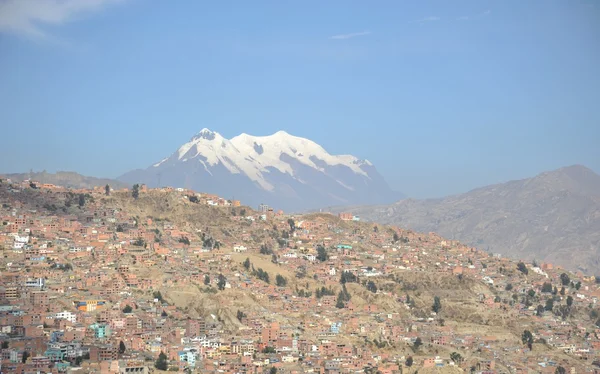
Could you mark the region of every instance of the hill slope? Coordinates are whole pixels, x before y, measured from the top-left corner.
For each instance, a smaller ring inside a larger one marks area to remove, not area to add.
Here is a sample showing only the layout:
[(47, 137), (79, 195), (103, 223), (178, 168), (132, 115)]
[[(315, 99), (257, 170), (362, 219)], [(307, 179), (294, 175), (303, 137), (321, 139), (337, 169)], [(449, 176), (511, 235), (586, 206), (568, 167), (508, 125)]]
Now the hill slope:
[(239, 199), (253, 206), (263, 203), (287, 210), (297, 210), (335, 204), (367, 204), (388, 203), (402, 197), (391, 190), (383, 178), (369, 161), (359, 159), (350, 155), (332, 155), (315, 142), (280, 131), (270, 136), (254, 136), (243, 134), (228, 140), (216, 132), (204, 128), (169, 157), (143, 170), (135, 170), (122, 175), (119, 180), (130, 183), (145, 183), (151, 188), (165, 185), (188, 188), (200, 191), (219, 194), (225, 197)]
[(17, 182), (19, 182), (30, 179), (39, 182), (52, 184), (68, 188), (79, 189), (87, 189), (108, 184), (113, 188), (118, 189), (130, 186), (126, 183), (112, 179), (91, 177), (82, 175), (75, 172), (63, 171), (59, 171), (55, 173), (49, 173), (45, 171), (41, 172), (21, 173), (4, 174), (5, 177)]
[[(595, 328), (600, 325), (600, 311), (592, 302), (600, 293), (596, 279), (582, 277), (555, 269), (545, 271), (525, 263), (524, 270), (515, 262), (445, 240), (439, 236), (362, 222), (346, 221), (329, 214), (271, 215), (267, 220), (259, 219), (259, 212), (241, 207), (212, 206), (190, 200), (186, 191), (144, 190), (136, 198), (126, 191), (75, 193), (38, 189), (1, 182), (0, 187), (0, 236), (12, 239), (0, 242), (2, 284), (16, 287), (30, 277), (46, 276), (49, 305), (49, 313), (72, 311), (96, 321), (108, 312), (116, 318), (141, 321), (145, 324), (115, 325), (115, 344), (121, 336), (150, 336), (154, 347), (179, 351), (194, 346), (196, 338), (233, 347), (242, 339), (254, 355), (239, 353), (219, 356), (220, 368), (252, 359), (252, 365), (285, 361), (283, 357), (299, 357), (293, 364), (300, 373), (342, 362), (345, 372), (376, 372), (380, 369), (401, 369), (403, 373), (471, 372), (492, 362), (498, 372), (539, 372), (538, 362), (552, 362), (578, 372), (588, 372), (597, 354)], [(149, 345), (127, 346), (127, 354), (135, 359), (154, 356)], [(25, 316), (32, 311), (29, 293), (4, 304), (18, 306)], [(86, 312), (77, 309), (80, 300), (97, 300), (101, 296), (105, 304)], [(565, 346), (591, 347), (588, 356), (563, 351)], [(39, 327), (48, 341), (58, 327), (47, 323)], [(86, 337), (89, 347), (108, 344), (106, 337)], [(211, 359), (197, 359), (202, 372), (213, 372)], [(7, 250), (24, 237), (28, 240), (22, 251)], [(31, 255), (43, 249), (48, 256), (43, 262)], [(523, 343), (523, 332), (532, 333), (529, 348)], [(421, 369), (433, 360), (444, 368)], [(204, 347), (217, 355), (219, 347)], [(572, 334), (583, 328), (591, 334)], [(173, 368), (180, 363), (176, 358), (169, 363)], [(91, 250), (77, 250), (74, 243), (87, 248)], [(46, 351), (43, 345), (31, 355)], [(11, 345), (20, 336), (8, 338)], [(564, 284), (563, 275), (572, 281)], [(25, 224), (20, 217), (26, 211)], [(81, 205), (78, 196), (86, 197)]]
[(333, 210), (347, 210), (359, 215), (364, 219), (384, 223), (392, 223), (419, 231), (436, 232), (443, 236), (461, 241), (477, 247), (517, 258), (550, 262), (589, 273), (600, 273), (600, 176), (582, 166), (572, 166), (544, 173), (533, 178), (508, 182), (476, 189), (467, 193), (441, 199), (421, 200), (407, 199), (385, 206), (341, 208)]

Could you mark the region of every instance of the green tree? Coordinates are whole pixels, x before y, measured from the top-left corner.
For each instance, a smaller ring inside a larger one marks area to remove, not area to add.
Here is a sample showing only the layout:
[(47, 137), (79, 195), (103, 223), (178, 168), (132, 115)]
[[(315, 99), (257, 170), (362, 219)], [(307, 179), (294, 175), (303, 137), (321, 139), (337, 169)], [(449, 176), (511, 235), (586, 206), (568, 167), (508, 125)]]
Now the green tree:
[(560, 279), (563, 286), (568, 286), (570, 282), (570, 278), (566, 273), (562, 273), (560, 276)]
[(462, 362), (463, 358), (458, 352), (452, 352), (450, 355), (451, 360), (456, 363), (459, 364)]
[(290, 228), (290, 232), (294, 232), (296, 228), (295, 221), (291, 218), (290, 217), (287, 221), (288, 224)]
[(419, 349), (419, 347), (423, 345), (422, 341), (423, 340), (419, 337), (418, 336), (413, 344), (414, 349), (415, 351)]
[(276, 285), (279, 287), (285, 287), (287, 284), (287, 279), (281, 275), (279, 274), (277, 274), (276, 277)]
[(211, 282), (210, 278), (208, 274), (206, 274), (204, 278), (204, 284), (206, 285), (210, 285), (210, 281)]
[(572, 296), (569, 295), (566, 300), (566, 303), (568, 307), (571, 307), (573, 303), (573, 299)]
[(551, 298), (546, 301), (545, 310), (550, 311), (554, 308), (554, 300)]
[(558, 366), (555, 371), (555, 374), (566, 374), (567, 372), (565, 368), (561, 366)]
[(273, 254), (273, 250), (266, 245), (267, 244), (262, 244), (260, 248), (260, 254), (264, 254), (267, 255)]
[(277, 374), (277, 368), (275, 367), (271, 367), (269, 371), (269, 374)]
[(581, 282), (579, 281), (577, 281), (577, 283), (575, 285), (576, 290), (579, 290), (581, 286)]
[(327, 252), (323, 246), (319, 245), (318, 247), (317, 245), (317, 255), (316, 257), (319, 261), (324, 262), (328, 260), (328, 256)]
[(302, 279), (302, 278), (306, 277), (307, 273), (307, 269), (305, 265), (302, 265), (298, 267), (295, 274), (296, 278)]
[(347, 289), (345, 284), (343, 284), (342, 287), (342, 291), (344, 298), (345, 301), (350, 301), (351, 297), (351, 296)]
[(126, 350), (126, 347), (123, 341), (121, 340), (119, 344), (119, 352), (120, 354), (124, 354)]
[(276, 352), (275, 348), (271, 346), (268, 346), (263, 349), (262, 353), (269, 354), (276, 353)]
[(342, 290), (338, 294), (337, 300), (336, 303), (336, 308), (341, 309), (345, 307), (345, 297)]
[(533, 289), (529, 289), (531, 290), (528, 290), (528, 296), (533, 298), (535, 295), (535, 291)]
[(374, 282), (370, 280), (371, 281), (368, 281), (366, 288), (373, 293), (376, 293), (377, 291), (377, 287)]
[(540, 305), (537, 306), (536, 311), (536, 315), (539, 316), (543, 315), (544, 309), (545, 311), (544, 306), (543, 307), (540, 303)]
[(532, 348), (533, 340), (533, 336), (531, 332), (528, 330), (524, 330), (523, 334), (522, 335), (522, 340), (523, 344), (526, 344), (531, 351)]
[(438, 312), (441, 311), (442, 307), (442, 305), (439, 297), (437, 296), (434, 297), (434, 302), (432, 306), (432, 310), (436, 313), (440, 313)]
[(393, 237), (393, 242), (396, 243), (399, 239), (400, 241), (400, 238), (397, 232), (394, 232)]
[(253, 274), (261, 280), (267, 283), (270, 283), (270, 278), (268, 273), (261, 268), (259, 268), (255, 271), (253, 271)]
[(123, 309), (123, 313), (131, 313), (133, 309), (130, 305), (126, 305)]
[(542, 293), (551, 293), (552, 291), (552, 287), (551, 283), (546, 282), (544, 283), (543, 284), (541, 290)]
[(158, 358), (155, 363), (155, 368), (159, 370), (166, 371), (168, 368), (167, 356), (161, 351)]
[(247, 270), (249, 270), (251, 265), (250, 259), (248, 258), (246, 258), (246, 259), (243, 263), (244, 268)]
[(79, 194), (78, 199), (78, 204), (81, 208), (82, 207), (84, 206), (86, 201), (85, 199), (85, 195), (83, 194)]
[(2, 350), (3, 349), (5, 349), (9, 348), (9, 342), (7, 341), (3, 341), (1, 345)]
[(242, 208), (240, 211), (240, 216), (244, 217), (245, 215), (246, 217), (246, 209)]
[(343, 284), (351, 282), (358, 282), (358, 280), (357, 276), (353, 273), (349, 271), (342, 271), (340, 281), (341, 284)]
[(237, 319), (241, 322), (243, 318), (247, 317), (246, 316), (246, 314), (240, 310), (238, 310), (236, 315)]
[(105, 195), (108, 196), (110, 195), (110, 186), (107, 184), (106, 183), (105, 190)]
[(509, 291), (513, 289), (513, 285), (510, 283), (509, 283), (505, 286), (505, 290), (508, 291)]
[(22, 363), (26, 363), (28, 358), (30, 357), (30, 353), (28, 351), (24, 351), (22, 357)]
[(411, 367), (412, 366), (414, 361), (412, 356), (410, 356), (406, 359), (405, 364), (407, 367)]
[(139, 191), (140, 187), (139, 184), (134, 184), (132, 190), (132, 196), (134, 199), (138, 199), (139, 195)]
[(519, 262), (517, 265), (517, 269), (522, 273), (526, 275), (528, 274), (528, 269), (524, 263), (523, 262)]
[(566, 291), (564, 285), (562, 288), (561, 286), (560, 295), (563, 296), (564, 296)]
[(224, 290), (225, 288), (226, 282), (226, 278), (223, 274), (219, 274), (218, 278), (218, 282), (217, 285), (219, 290)]
[(164, 300), (160, 291), (157, 291), (153, 292), (153, 298), (157, 299), (160, 303), (164, 302)]

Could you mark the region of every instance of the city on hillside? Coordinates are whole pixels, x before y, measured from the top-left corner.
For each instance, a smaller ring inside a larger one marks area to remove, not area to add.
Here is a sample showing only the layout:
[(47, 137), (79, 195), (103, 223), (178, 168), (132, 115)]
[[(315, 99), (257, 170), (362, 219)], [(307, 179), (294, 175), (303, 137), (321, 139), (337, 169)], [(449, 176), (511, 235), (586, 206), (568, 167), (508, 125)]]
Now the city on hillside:
[(29, 180), (18, 182), (3, 178), (0, 184), (0, 318), (1, 372), (14, 373), (143, 373), (167, 371), (194, 373), (385, 373), (441, 372), (498, 373), (597, 373), (600, 368), (600, 277), (568, 272), (549, 263), (528, 263), (485, 252), (436, 235), (363, 222), (351, 213), (290, 215), (264, 205), (252, 209), (237, 201), (179, 188), (150, 188), (137, 184), (130, 188), (113, 189), (108, 185), (91, 189), (70, 189)]

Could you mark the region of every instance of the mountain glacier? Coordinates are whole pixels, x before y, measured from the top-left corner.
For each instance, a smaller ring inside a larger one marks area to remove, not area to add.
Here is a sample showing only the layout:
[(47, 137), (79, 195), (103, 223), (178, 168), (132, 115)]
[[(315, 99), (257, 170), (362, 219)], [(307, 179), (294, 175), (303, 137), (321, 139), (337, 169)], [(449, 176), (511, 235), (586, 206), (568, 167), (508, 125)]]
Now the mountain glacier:
[(240, 200), (245, 204), (255, 206), (262, 203), (286, 210), (305, 210), (329, 205), (385, 203), (393, 201), (403, 196), (391, 190), (371, 162), (348, 155), (332, 155), (315, 142), (280, 131), (270, 136), (252, 136), (244, 133), (228, 140), (218, 133), (205, 128), (193, 137), (170, 156), (145, 169), (128, 172), (117, 179), (129, 183), (144, 183), (151, 187), (168, 186), (189, 188), (197, 191), (214, 193), (227, 198)]

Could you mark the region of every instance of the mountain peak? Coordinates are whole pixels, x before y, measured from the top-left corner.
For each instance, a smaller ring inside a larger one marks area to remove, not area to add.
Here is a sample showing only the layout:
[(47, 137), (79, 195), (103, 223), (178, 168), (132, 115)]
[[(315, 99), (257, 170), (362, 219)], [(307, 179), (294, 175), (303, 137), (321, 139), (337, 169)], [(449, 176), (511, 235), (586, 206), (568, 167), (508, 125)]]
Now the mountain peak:
[(564, 167), (563, 167), (556, 170), (553, 172), (562, 173), (583, 173), (585, 174), (594, 173), (594, 171), (581, 164), (576, 164)]
[(192, 137), (191, 141), (195, 141), (200, 139), (213, 140), (215, 139), (217, 135), (220, 135), (218, 133), (211, 130), (207, 128), (203, 128), (202, 130), (193, 137)]
[(340, 204), (375, 203), (395, 201), (398, 196), (378, 173), (370, 164), (351, 155), (333, 155), (312, 140), (291, 135), (283, 129), (267, 136), (253, 136), (245, 133), (229, 139), (205, 127), (170, 156), (140, 172), (123, 176), (122, 180), (155, 186), (157, 173), (163, 173), (162, 184), (214, 193), (218, 192), (239, 198), (253, 204), (262, 202), (288, 209), (305, 209), (309, 206)]
[(600, 175), (597, 174), (592, 170), (582, 165), (572, 165), (549, 172), (541, 174), (538, 178), (554, 183), (552, 185), (565, 189), (588, 195), (600, 197)]

